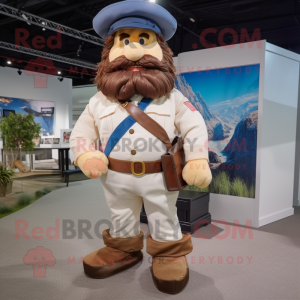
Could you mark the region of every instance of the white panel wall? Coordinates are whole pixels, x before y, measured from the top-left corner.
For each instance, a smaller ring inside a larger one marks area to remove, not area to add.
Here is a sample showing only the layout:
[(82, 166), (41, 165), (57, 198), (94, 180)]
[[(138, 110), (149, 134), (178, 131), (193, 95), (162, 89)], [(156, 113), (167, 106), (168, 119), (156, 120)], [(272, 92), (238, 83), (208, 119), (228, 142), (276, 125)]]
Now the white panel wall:
[(294, 173), (295, 169), (295, 156), (297, 117), (299, 73), (299, 62), (293, 59), (287, 57), (267, 50), (265, 56), (265, 64), (264, 95), (262, 111), (262, 118), (261, 149), (261, 181), (259, 213), (259, 227), (279, 219), (293, 214)]
[(94, 83), (93, 85), (77, 86), (72, 89), (73, 109), (73, 125), (74, 125), (85, 108), (91, 98), (98, 92), (97, 87)]
[[(55, 102), (54, 132), (54, 137), (60, 137), (60, 129), (72, 128), (72, 79), (66, 79), (66, 77), (61, 83), (56, 76), (52, 77), (48, 76), (47, 84), (47, 88), (34, 88), (34, 77), (31, 75), (26, 75), (24, 71), (21, 76), (17, 74), (17, 69), (6, 67), (0, 67), (0, 96), (14, 97), (19, 98), (25, 98), (34, 100), (49, 101)], [(58, 151), (52, 152), (56, 159), (56, 152)]]
[(260, 63), (261, 59), (261, 53), (264, 49), (265, 41), (261, 41), (260, 43), (254, 42), (251, 48), (246, 44), (238, 44), (233, 48), (218, 47), (216, 48), (202, 50), (187, 52), (179, 54), (177, 59), (177, 61), (175, 57), (174, 61), (175, 61), (178, 73), (183, 73), (194, 72), (200, 70), (206, 70), (213, 69), (247, 65)]

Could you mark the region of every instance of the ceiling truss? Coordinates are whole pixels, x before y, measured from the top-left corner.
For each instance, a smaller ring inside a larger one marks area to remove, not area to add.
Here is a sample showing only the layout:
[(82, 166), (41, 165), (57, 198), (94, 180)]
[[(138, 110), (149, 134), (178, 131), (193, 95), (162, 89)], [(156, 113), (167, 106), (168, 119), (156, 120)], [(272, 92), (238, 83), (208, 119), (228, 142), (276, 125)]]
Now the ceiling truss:
[(17, 9), (0, 3), (0, 14), (2, 14), (20, 20), (29, 24), (33, 24), (56, 32), (59, 30), (61, 33), (83, 41), (89, 42), (97, 45), (104, 46), (104, 40), (100, 38), (86, 33), (69, 27), (63, 25), (26, 12)]
[(47, 58), (47, 59), (56, 61), (77, 66), (90, 69), (97, 70), (97, 65), (95, 65), (81, 61), (69, 58), (56, 55), (37, 50), (20, 46), (16, 46), (16, 45), (0, 41), (0, 48), (2, 48), (8, 50), (16, 51), (16, 52), (28, 54), (39, 57)]

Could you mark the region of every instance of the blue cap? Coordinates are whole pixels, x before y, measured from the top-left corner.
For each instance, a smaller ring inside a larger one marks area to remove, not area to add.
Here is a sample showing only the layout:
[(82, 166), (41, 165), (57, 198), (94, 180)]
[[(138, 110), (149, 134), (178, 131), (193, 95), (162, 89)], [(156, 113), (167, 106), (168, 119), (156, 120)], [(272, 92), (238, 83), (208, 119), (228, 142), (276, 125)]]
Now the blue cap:
[(159, 5), (148, 1), (138, 0), (128, 0), (120, 2), (108, 6), (104, 8), (97, 14), (93, 20), (93, 27), (94, 29), (100, 37), (105, 38), (109, 35), (122, 28), (139, 28), (151, 30), (158, 34), (162, 34), (167, 42), (172, 37), (176, 31), (177, 27), (177, 22), (173, 16), (169, 12)]

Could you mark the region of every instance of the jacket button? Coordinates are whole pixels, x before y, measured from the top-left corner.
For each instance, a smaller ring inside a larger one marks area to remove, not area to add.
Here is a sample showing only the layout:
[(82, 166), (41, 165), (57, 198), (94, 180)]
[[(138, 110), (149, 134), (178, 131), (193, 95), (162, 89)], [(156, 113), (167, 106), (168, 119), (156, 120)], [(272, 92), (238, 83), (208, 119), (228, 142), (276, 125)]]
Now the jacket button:
[(129, 131), (130, 134), (133, 134), (134, 132), (133, 128), (132, 130), (131, 128)]
[(131, 150), (131, 155), (135, 155), (136, 154), (136, 150)]

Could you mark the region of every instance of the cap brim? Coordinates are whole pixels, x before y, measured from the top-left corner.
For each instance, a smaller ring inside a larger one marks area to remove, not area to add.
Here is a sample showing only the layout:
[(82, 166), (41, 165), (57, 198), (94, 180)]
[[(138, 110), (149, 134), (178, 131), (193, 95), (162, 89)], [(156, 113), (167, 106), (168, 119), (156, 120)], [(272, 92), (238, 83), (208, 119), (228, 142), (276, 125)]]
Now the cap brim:
[(153, 20), (159, 27), (165, 40), (169, 40), (173, 36), (176, 31), (177, 27), (177, 22), (173, 16), (165, 9), (161, 6), (151, 2), (136, 0), (127, 0), (110, 5), (101, 10), (95, 17), (93, 20), (93, 27), (96, 32), (100, 37), (105, 38), (107, 37), (111, 26), (117, 21), (123, 18), (132, 17), (141, 17), (147, 19)]

